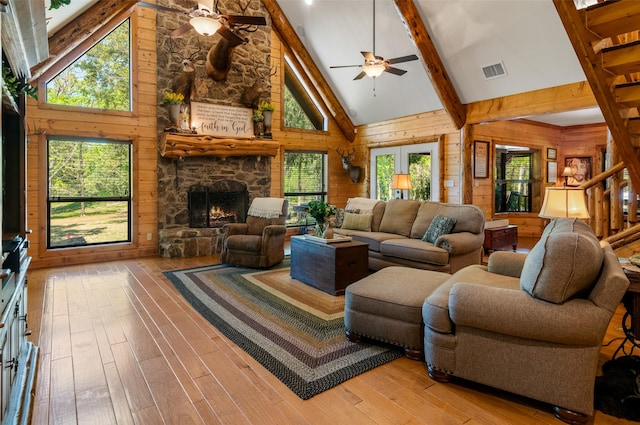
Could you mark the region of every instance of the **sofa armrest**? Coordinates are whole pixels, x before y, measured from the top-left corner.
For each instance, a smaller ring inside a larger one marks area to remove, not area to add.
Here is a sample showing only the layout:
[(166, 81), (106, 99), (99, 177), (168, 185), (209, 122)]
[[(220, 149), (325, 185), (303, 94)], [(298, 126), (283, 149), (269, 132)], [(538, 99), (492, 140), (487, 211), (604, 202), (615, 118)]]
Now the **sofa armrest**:
[(261, 247), (261, 255), (268, 255), (269, 252), (276, 249), (284, 249), (284, 240), (286, 232), (286, 225), (268, 225), (263, 228)]
[(521, 274), (527, 254), (507, 251), (495, 251), (489, 256), (488, 263), (488, 272), (519, 278)]
[(456, 233), (452, 233), (443, 235), (437, 238), (434, 244), (437, 247), (444, 249), (449, 252), (450, 255), (457, 255), (469, 253), (482, 247), (484, 242), (484, 234), (476, 234), (469, 232), (460, 232)]
[(459, 283), (454, 285), (450, 292), (449, 303), (450, 316), (456, 326), (464, 326), (501, 334), (558, 344), (569, 345), (600, 346), (611, 317), (611, 313), (597, 306), (587, 299), (573, 299), (562, 304), (555, 304), (533, 298), (524, 291), (491, 287), (466, 283)]
[(243, 235), (247, 233), (248, 225), (245, 223), (231, 223), (229, 224), (225, 224), (223, 227), (224, 232), (224, 236), (225, 238), (232, 235)]

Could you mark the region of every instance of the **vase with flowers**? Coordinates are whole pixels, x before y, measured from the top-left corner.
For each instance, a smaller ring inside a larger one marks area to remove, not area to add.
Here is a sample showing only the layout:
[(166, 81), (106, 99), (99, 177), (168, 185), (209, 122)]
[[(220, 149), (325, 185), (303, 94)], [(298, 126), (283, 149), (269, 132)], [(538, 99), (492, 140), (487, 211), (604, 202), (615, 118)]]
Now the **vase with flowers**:
[(165, 91), (162, 96), (162, 104), (167, 106), (167, 110), (169, 115), (169, 120), (173, 125), (178, 126), (181, 118), (180, 114), (181, 110), (181, 106), (184, 101), (184, 95), (180, 93), (177, 93), (169, 91)]
[(264, 119), (265, 135), (269, 136), (271, 135), (272, 121), (272, 115), (275, 109), (274, 104), (270, 101), (262, 101), (258, 106), (258, 112), (263, 115)]
[(308, 203), (308, 214), (316, 220), (316, 236), (321, 237), (327, 237), (326, 232), (330, 227), (330, 223), (329, 221), (330, 217), (336, 214), (337, 210), (335, 206), (323, 201), (313, 200)]
[(257, 109), (253, 114), (252, 119), (254, 123), (254, 133), (255, 137), (259, 137), (263, 135), (264, 131), (264, 116)]

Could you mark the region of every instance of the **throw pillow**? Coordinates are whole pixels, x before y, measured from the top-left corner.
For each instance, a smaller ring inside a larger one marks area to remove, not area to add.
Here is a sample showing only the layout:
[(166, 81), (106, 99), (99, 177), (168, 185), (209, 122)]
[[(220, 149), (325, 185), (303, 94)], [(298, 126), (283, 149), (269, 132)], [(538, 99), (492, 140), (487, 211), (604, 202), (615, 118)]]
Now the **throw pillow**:
[(342, 228), (345, 229), (367, 231), (371, 231), (371, 224), (373, 216), (372, 214), (360, 214), (346, 213), (345, 211), (344, 220), (342, 224)]
[(436, 215), (429, 226), (422, 239), (422, 240), (427, 242), (434, 243), (440, 236), (451, 233), (456, 223), (456, 219), (452, 217), (448, 217)]
[(335, 225), (337, 228), (341, 228), (343, 224), (344, 220), (344, 217), (345, 213), (350, 213), (357, 214), (361, 213), (359, 209), (355, 209), (351, 210), (349, 209), (344, 209), (338, 208), (336, 213), (335, 216)]

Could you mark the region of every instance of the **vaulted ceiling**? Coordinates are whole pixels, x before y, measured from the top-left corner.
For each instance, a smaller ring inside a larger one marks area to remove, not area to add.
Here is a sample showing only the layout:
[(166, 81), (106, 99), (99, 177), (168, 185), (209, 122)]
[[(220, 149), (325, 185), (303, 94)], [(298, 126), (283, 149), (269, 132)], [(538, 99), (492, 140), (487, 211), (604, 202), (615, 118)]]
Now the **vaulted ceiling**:
[[(464, 104), (582, 81), (585, 76), (551, 0), (412, 0), (441, 61), (459, 101)], [(444, 109), (430, 78), (424, 56), (412, 39), (394, 0), (375, 0), (375, 53), (387, 59), (414, 54), (421, 60), (393, 65), (408, 72), (402, 76), (384, 73), (375, 80), (367, 77), (354, 81), (354, 77), (361, 71), (360, 67), (331, 69), (334, 65), (362, 65), (363, 59), (360, 51), (374, 51), (374, 25), (373, 0), (277, 0), (277, 4), (347, 113), (354, 125), (374, 123), (408, 115)], [(604, 121), (598, 108), (529, 118), (557, 125), (574, 125)], [(48, 32), (53, 32), (83, 11), (95, 6), (96, 0), (72, 0), (70, 5), (49, 14)], [(503, 77), (486, 79), (482, 67), (500, 64), (507, 73)], [(181, 6), (196, 5), (196, 0), (177, 0)], [(164, 0), (157, 0), (161, 4), (173, 5)]]

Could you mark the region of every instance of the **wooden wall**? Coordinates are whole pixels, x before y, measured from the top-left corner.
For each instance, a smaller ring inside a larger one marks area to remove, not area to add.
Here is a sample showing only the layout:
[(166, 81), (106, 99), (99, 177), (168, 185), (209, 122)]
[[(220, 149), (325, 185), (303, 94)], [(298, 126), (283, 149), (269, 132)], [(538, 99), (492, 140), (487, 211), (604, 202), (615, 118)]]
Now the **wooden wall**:
[[(33, 258), (32, 267), (57, 266), (67, 264), (76, 264), (157, 254), (157, 141), (156, 118), (157, 114), (155, 12), (147, 8), (137, 7), (131, 17), (133, 64), (133, 74), (132, 91), (134, 110), (129, 113), (79, 109), (46, 104), (44, 82), (72, 62), (71, 57), (62, 61), (39, 80), (39, 101), (30, 99), (27, 108), (28, 152), (27, 166), (28, 184), (28, 223), (34, 234), (30, 235), (31, 247), (28, 252)], [(46, 246), (47, 209), (46, 202), (47, 184), (46, 143), (47, 137), (56, 135), (124, 139), (133, 141), (133, 230), (131, 243), (89, 247), (48, 250)], [(112, 29), (127, 16), (118, 16), (104, 31)], [(88, 48), (82, 45), (78, 52)], [(151, 235), (151, 240), (147, 240), (147, 235)]]

